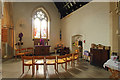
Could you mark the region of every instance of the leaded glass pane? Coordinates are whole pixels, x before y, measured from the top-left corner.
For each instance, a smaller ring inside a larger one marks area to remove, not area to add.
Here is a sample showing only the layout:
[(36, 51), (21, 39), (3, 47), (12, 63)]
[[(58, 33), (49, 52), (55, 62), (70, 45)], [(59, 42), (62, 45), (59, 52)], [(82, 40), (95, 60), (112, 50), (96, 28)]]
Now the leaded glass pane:
[(43, 14), (41, 10), (40, 13), (41, 14)]
[(48, 31), (47, 27), (48, 29), (48, 18), (45, 13), (41, 10), (39, 10), (35, 12), (33, 18), (33, 25), (34, 23), (33, 31), (34, 35), (33, 33), (34, 38), (47, 38), (48, 34), (47, 30)]
[(42, 15), (39, 14), (36, 16), (40, 17)]
[(34, 21), (35, 26), (34, 29), (34, 38), (40, 38), (40, 21), (37, 17)]
[(41, 38), (47, 38), (47, 22), (44, 18), (41, 23)]

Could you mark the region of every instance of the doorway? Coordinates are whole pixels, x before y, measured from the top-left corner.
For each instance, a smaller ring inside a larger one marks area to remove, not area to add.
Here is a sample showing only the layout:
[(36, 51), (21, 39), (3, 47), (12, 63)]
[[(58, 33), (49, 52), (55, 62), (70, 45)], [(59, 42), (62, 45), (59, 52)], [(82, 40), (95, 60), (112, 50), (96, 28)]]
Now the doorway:
[(74, 53), (78, 52), (81, 58), (82, 58), (83, 46), (83, 42), (82, 37), (84, 36), (80, 35), (73, 35), (72, 38), (72, 53)]

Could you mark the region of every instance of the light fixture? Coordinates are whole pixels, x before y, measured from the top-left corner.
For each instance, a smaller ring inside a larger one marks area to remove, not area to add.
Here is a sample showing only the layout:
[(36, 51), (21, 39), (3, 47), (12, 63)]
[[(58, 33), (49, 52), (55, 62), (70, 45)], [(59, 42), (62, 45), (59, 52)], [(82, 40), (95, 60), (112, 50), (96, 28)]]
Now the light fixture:
[(23, 21), (21, 21), (19, 25), (21, 27), (25, 26), (24, 25)]
[(20, 27), (21, 27), (25, 24), (23, 24), (21, 22)]

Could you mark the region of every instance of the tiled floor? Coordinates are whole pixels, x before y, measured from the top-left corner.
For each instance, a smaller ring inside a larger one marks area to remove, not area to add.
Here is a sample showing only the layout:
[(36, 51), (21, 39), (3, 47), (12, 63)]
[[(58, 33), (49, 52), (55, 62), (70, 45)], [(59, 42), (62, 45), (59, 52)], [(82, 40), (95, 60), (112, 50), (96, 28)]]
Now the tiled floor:
[(16, 61), (14, 60), (16, 59), (11, 59), (2, 63), (2, 77), (5, 78), (46, 78), (44, 77), (49, 78), (60, 78), (58, 79), (65, 78), (69, 79), (76, 78), (110, 78), (108, 77), (112, 74), (110, 72), (102, 68), (97, 67), (89, 64), (90, 63), (84, 60), (80, 60), (79, 63), (80, 64), (78, 64), (74, 67), (70, 67), (72, 66), (68, 65), (68, 71), (66, 71), (60, 66), (62, 65), (59, 65), (59, 69), (58, 71), (60, 72), (55, 72), (54, 70), (54, 66), (50, 65), (52, 66), (48, 66), (48, 69), (46, 73), (46, 76), (44, 76), (43, 66), (39, 66), (39, 70), (36, 72), (34, 76), (30, 75), (32, 74), (31, 72), (31, 68), (29, 71), (27, 66), (26, 68), (25, 66), (25, 72), (22, 76), (22, 63), (20, 59)]

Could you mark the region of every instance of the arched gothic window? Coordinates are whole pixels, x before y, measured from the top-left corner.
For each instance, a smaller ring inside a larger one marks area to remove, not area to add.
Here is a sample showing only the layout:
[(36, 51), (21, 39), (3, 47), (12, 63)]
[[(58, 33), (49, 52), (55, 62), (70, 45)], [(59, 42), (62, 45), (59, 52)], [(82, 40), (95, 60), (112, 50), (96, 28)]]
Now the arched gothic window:
[(38, 9), (34, 11), (32, 18), (32, 28), (33, 34), (32, 32), (33, 36), (33, 39), (41, 39), (39, 38), (48, 39), (49, 37), (49, 23), (50, 23), (48, 14), (47, 13), (43, 8), (38, 8)]

